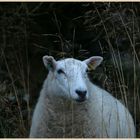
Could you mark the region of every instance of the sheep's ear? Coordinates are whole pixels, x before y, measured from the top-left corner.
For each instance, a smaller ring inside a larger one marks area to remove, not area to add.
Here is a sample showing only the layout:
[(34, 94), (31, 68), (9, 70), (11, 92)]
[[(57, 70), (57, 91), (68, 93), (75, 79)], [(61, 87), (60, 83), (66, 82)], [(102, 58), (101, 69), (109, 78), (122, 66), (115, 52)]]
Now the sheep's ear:
[(91, 71), (92, 69), (95, 70), (97, 66), (99, 66), (103, 60), (103, 57), (99, 56), (92, 56), (94, 57), (90, 57), (89, 59), (84, 60), (84, 61), (88, 66)]
[(46, 56), (48, 55), (44, 56), (43, 57), (43, 62), (45, 66), (48, 70), (52, 70), (53, 71), (56, 67), (56, 60), (51, 56)]

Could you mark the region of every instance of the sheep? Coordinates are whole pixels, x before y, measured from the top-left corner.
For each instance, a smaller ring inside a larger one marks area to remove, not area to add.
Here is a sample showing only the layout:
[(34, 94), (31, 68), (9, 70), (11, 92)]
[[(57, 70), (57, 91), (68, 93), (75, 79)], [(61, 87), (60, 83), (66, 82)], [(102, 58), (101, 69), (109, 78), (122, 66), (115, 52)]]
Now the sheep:
[(34, 111), (30, 133), (30, 138), (92, 138), (135, 138), (135, 129), (133, 120), (129, 112), (125, 106), (121, 102), (115, 98), (109, 93), (103, 89), (93, 84), (89, 79), (87, 74), (89, 67), (95, 68), (100, 65), (103, 59), (101, 56), (93, 56), (83, 61), (77, 60), (78, 59), (69, 58), (57, 61), (51, 56), (44, 56), (43, 61), (45, 66), (49, 71), (48, 75), (44, 83), (36, 106)]

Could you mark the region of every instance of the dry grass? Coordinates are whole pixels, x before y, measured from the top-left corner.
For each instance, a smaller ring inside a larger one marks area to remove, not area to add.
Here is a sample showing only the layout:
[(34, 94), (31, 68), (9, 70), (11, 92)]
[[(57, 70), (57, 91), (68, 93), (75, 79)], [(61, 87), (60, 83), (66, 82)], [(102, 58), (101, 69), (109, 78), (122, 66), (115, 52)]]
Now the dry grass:
[[(40, 9), (43, 3), (33, 4), (21, 3), (16, 5), (12, 4), (13, 7), (11, 16), (6, 16), (10, 13), (0, 5), (0, 9), (3, 13), (0, 23), (1, 27), (0, 32), (1, 32), (0, 67), (0, 104), (2, 105), (0, 111), (0, 137), (27, 137), (29, 132), (31, 115), (31, 112), (29, 100), (23, 99), (34, 94), (31, 89), (35, 89), (34, 81), (41, 79), (43, 66), (37, 65), (36, 70), (31, 70), (38, 58), (41, 64), (41, 58), (45, 53), (52, 55), (57, 58), (68, 57), (73, 57), (81, 59), (84, 59), (94, 54), (94, 52), (103, 56), (104, 60), (103, 67), (94, 72), (94, 75), (91, 74), (91, 79), (98, 82), (105, 88), (112, 93), (115, 97), (119, 99), (128, 107), (132, 114), (137, 128), (137, 137), (140, 137), (140, 94), (140, 53), (139, 45), (140, 43), (139, 35), (140, 31), (139, 26), (139, 15), (138, 17), (139, 10), (137, 4), (133, 3), (127, 4), (129, 3), (85, 3), (80, 5), (84, 10), (79, 17), (71, 18), (72, 24), (76, 24), (72, 29), (71, 34), (71, 40), (67, 39), (62, 31), (62, 22), (57, 15), (62, 12), (57, 9), (57, 4), (53, 3), (48, 4), (49, 10), (41, 12)], [(31, 35), (34, 34), (34, 29), (29, 30), (30, 24), (33, 26), (38, 27), (33, 17), (37, 15), (43, 15), (45, 12), (53, 16), (53, 19), (57, 34), (53, 33), (36, 33), (37, 38), (45, 37), (49, 45), (43, 46), (45, 45), (41, 41), (36, 43), (35, 38)], [(90, 33), (94, 33), (92, 39), (85, 41), (86, 43), (80, 44), (77, 40), (77, 31), (80, 27), (80, 29), (85, 31), (85, 36), (87, 36), (86, 32)], [(96, 51), (96, 47), (89, 47), (92, 43), (97, 45), (100, 51)], [(50, 7), (54, 8), (53, 15)], [(36, 56), (36, 54), (41, 54), (41, 57)], [(78, 29), (77, 28), (77, 23), (79, 28)]]

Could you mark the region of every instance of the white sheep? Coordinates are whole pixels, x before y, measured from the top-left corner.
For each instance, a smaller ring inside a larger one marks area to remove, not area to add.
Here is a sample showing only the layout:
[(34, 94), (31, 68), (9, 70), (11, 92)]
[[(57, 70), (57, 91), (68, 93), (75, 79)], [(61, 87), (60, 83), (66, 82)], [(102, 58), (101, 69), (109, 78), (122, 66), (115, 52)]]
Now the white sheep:
[(35, 138), (39, 138), (43, 137), (50, 138), (96, 138), (130, 138), (135, 137), (135, 129), (134, 125), (133, 120), (129, 112), (124, 106), (123, 104), (116, 99), (106, 91), (91, 83), (87, 75), (87, 71), (89, 66), (95, 69), (102, 62), (103, 58), (99, 56), (94, 56), (89, 58), (84, 61), (77, 60), (72, 58), (57, 61), (51, 56), (44, 56), (43, 60), (45, 67), (50, 71), (44, 83), (41, 91), (40, 96), (33, 115), (32, 124), (30, 132), (30, 137)]

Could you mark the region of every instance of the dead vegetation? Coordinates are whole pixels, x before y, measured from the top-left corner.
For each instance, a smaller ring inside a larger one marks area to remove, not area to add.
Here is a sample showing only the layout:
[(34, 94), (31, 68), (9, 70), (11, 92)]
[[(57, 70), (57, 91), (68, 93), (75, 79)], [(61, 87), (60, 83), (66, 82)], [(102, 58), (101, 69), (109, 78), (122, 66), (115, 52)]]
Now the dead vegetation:
[(74, 57), (82, 60), (93, 55), (100, 55), (104, 57), (104, 63), (98, 70), (90, 74), (90, 77), (96, 84), (101, 86), (110, 91), (128, 107), (132, 114), (137, 128), (137, 137), (140, 137), (140, 88), (140, 46), (139, 48), (140, 40), (140, 31), (139, 27), (140, 23), (139, 7), (140, 3), (0, 3), (0, 34), (1, 32), (0, 41), (0, 102), (1, 106), (0, 111), (0, 137), (28, 137), (30, 122), (32, 111), (39, 93), (40, 88), (46, 73), (42, 63), (42, 56), (45, 54), (53, 55), (57, 59), (65, 57)]

